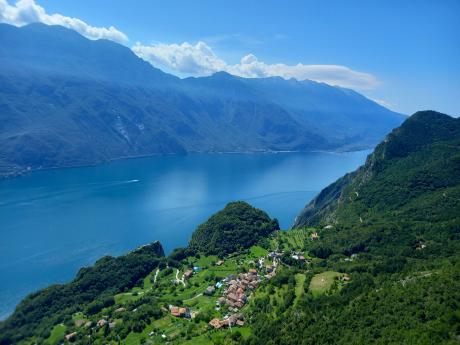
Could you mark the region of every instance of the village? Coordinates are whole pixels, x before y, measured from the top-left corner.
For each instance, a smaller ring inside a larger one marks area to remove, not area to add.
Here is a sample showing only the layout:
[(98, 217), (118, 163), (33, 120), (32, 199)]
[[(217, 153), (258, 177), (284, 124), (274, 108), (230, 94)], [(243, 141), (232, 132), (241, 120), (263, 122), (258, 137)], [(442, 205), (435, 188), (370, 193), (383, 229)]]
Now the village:
[[(249, 331), (245, 316), (250, 307), (251, 301), (262, 283), (275, 277), (281, 266), (288, 268), (292, 265), (308, 270), (313, 260), (302, 251), (305, 241), (316, 241), (319, 237), (316, 231), (295, 230), (288, 234), (280, 231), (270, 244), (271, 250), (265, 249), (258, 245), (251, 247), (248, 251), (231, 255), (224, 258), (213, 256), (190, 257), (177, 268), (167, 267), (163, 269), (157, 269), (144, 279), (143, 285), (116, 295), (114, 309), (107, 308), (102, 311), (99, 318), (88, 318), (83, 315), (75, 316), (75, 327), (63, 337), (70, 342), (77, 338), (80, 329), (87, 329), (92, 334), (101, 334), (106, 329), (111, 330), (121, 325), (128, 315), (137, 313), (138, 307), (129, 307), (146, 296), (156, 296), (165, 304), (162, 308), (163, 316), (149, 324), (140, 332), (132, 332), (128, 335), (126, 344), (138, 344), (141, 339), (150, 343), (168, 343), (183, 336), (185, 330), (194, 329), (194, 337), (211, 332), (212, 336), (219, 337), (220, 332), (225, 332), (237, 327), (244, 334)], [(316, 275), (312, 281), (312, 292), (329, 289), (338, 278), (343, 283), (349, 282), (350, 277), (336, 272), (327, 272)], [(303, 275), (299, 275), (299, 283), (301, 287)]]

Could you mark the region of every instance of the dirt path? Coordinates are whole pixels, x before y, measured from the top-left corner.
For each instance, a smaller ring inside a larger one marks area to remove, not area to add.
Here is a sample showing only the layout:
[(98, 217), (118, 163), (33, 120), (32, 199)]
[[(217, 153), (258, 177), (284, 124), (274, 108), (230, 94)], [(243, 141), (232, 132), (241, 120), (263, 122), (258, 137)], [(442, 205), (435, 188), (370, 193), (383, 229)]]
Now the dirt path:
[(157, 279), (160, 269), (158, 268), (155, 273), (154, 278), (153, 285), (155, 285)]
[(196, 295), (195, 296), (185, 300), (183, 301), (190, 301), (203, 295), (203, 293), (200, 293)]
[(179, 269), (176, 269), (176, 277), (175, 282), (178, 283), (182, 283), (184, 287), (186, 286), (184, 278), (184, 276), (183, 274), (181, 279), (179, 279)]

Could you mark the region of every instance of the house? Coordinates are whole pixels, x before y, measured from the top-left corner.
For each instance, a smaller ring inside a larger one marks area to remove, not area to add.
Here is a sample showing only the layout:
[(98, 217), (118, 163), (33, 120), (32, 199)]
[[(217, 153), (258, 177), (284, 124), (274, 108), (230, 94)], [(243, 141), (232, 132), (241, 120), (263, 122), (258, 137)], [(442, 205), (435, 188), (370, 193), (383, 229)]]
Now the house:
[(65, 335), (65, 337), (67, 341), (71, 341), (75, 340), (76, 336), (77, 336), (77, 332), (72, 332), (72, 333)]
[(100, 319), (97, 323), (98, 328), (99, 327), (103, 327), (107, 322), (108, 321), (104, 319)]
[(205, 295), (209, 296), (213, 294), (214, 294), (214, 293), (216, 289), (215, 287), (211, 285), (212, 286), (209, 286), (205, 289), (204, 294)]
[(250, 270), (249, 268), (249, 273), (252, 274), (256, 275), (257, 274), (257, 270), (253, 268), (251, 268)]
[(349, 275), (346, 274), (342, 276), (342, 280), (346, 282), (350, 281), (351, 279)]
[(269, 257), (273, 259), (276, 258), (280, 258), (282, 255), (283, 254), (277, 251), (275, 252), (270, 252), (268, 255)]
[(319, 239), (319, 236), (317, 232), (315, 232), (311, 234), (311, 238), (312, 240), (316, 240)]
[(243, 324), (245, 324), (243, 320), (237, 320), (236, 323), (236, 325), (241, 327), (245, 325)]
[(218, 266), (220, 266), (225, 262), (223, 260), (220, 260), (216, 262), (217, 267)]
[(194, 271), (190, 269), (186, 271), (185, 270), (184, 276), (183, 274), (184, 279), (188, 279), (192, 276)]
[(197, 266), (194, 266), (193, 269), (194, 272), (200, 272), (201, 271), (201, 267)]
[(210, 326), (216, 329), (220, 329), (222, 327), (221, 322), (218, 318), (213, 318), (215, 319), (212, 319), (209, 323)]
[(170, 306), (170, 311), (171, 315), (176, 317), (180, 317), (179, 307), (174, 306)]
[(190, 318), (190, 312), (188, 308), (182, 307), (172, 306), (172, 305), (168, 308), (170, 308), (170, 312), (172, 316)]
[(217, 282), (215, 285), (216, 288), (221, 288), (223, 284), (221, 283), (223, 282)]
[(227, 299), (233, 302), (237, 302), (238, 300), (238, 295), (234, 293), (230, 293), (227, 295)]
[(118, 308), (113, 312), (118, 313), (123, 312), (127, 310), (123, 307), (119, 307), (121, 308)]

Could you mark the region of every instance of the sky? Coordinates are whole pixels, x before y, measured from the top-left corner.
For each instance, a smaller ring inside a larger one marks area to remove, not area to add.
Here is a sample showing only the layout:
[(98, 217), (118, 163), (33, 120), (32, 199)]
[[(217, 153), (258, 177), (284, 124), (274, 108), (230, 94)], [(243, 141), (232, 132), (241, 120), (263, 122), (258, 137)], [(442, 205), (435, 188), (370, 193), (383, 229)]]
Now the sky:
[(363, 1), (323, 1), (221, 0), (179, 1), (73, 0), (0, 0), (0, 21), (19, 26), (34, 22), (63, 25), (79, 32), (90, 39), (106, 38), (125, 45), (133, 50), (137, 55), (163, 70), (182, 77), (208, 75), (221, 70), (244, 77), (280, 76), (286, 78), (309, 79), (354, 89), (390, 109), (407, 114), (420, 110), (432, 109), (456, 116), (460, 116), (460, 0)]

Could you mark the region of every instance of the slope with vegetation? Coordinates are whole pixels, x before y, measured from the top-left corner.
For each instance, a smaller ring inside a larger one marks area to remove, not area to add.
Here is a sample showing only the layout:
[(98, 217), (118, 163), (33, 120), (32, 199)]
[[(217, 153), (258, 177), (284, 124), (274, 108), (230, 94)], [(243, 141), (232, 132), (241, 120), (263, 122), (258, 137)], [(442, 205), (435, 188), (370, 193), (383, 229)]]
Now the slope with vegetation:
[(322, 191), (302, 212), (296, 220), (295, 228), (316, 226), (318, 239), (305, 246), (311, 255), (322, 261), (312, 272), (331, 270), (350, 274), (351, 283), (332, 296), (318, 298), (309, 293), (295, 306), (273, 318), (266, 318), (262, 313), (255, 311), (254, 334), (250, 344), (326, 344), (375, 343), (456, 344), (460, 333), (460, 289), (460, 120), (436, 112), (426, 111), (415, 114), (385, 139), (368, 158), (366, 164), (355, 172), (343, 177)]

